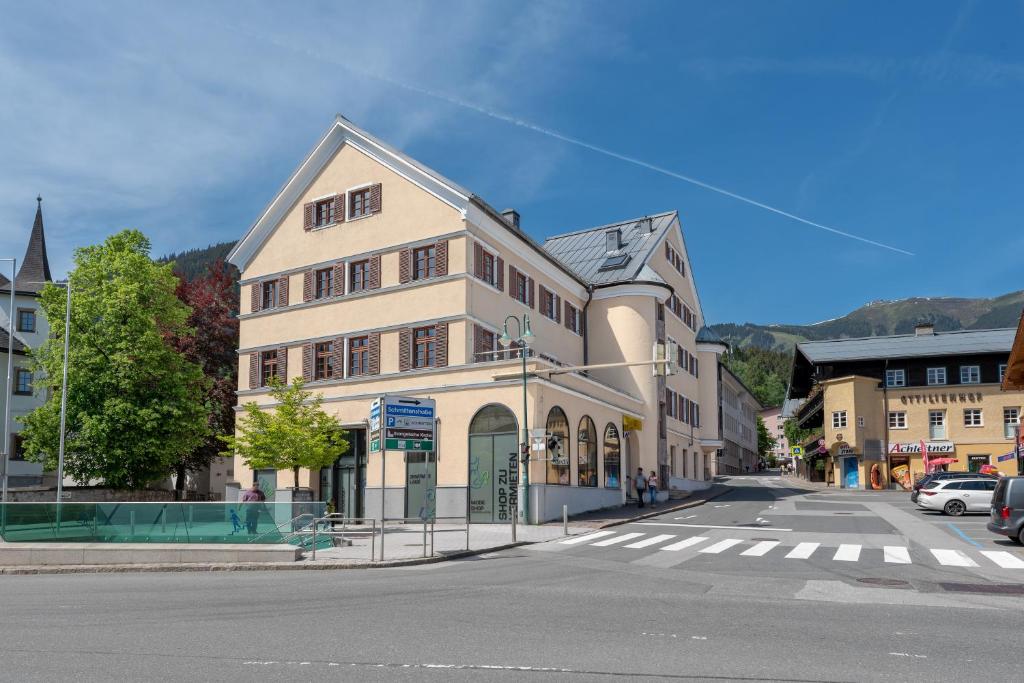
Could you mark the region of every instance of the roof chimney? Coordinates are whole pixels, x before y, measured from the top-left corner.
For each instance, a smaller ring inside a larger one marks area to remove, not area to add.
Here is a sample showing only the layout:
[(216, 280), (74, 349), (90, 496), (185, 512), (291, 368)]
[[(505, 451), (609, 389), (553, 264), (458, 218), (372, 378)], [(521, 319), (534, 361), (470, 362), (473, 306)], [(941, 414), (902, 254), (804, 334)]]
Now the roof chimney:
[(922, 336), (933, 335), (935, 334), (933, 322), (920, 322), (915, 325), (914, 330), (915, 336)]
[(621, 247), (621, 230), (617, 228), (616, 229), (610, 230), (606, 232), (606, 253), (610, 253), (618, 251)]
[(506, 209), (501, 212), (502, 217), (515, 228), (520, 228), (520, 215), (515, 209), (511, 209)]

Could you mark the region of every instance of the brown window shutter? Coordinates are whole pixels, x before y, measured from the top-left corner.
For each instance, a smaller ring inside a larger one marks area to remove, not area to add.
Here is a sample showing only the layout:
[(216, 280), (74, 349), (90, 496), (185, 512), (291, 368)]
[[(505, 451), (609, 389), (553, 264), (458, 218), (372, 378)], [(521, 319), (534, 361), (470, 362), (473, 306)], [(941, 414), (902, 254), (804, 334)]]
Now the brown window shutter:
[(495, 261), (496, 279), (496, 286), (500, 291), (504, 291), (505, 274), (504, 271), (504, 260), (497, 256)]
[(448, 363), (448, 322), (441, 322), (436, 324), (435, 329), (436, 340), (435, 351), (435, 367), (447, 367)]
[(259, 312), (261, 305), (261, 283), (255, 283), (251, 285), (251, 312)]
[(509, 287), (508, 291), (511, 298), (516, 298), (518, 291), (517, 280), (518, 270), (510, 264), (509, 267)]
[(258, 388), (260, 384), (260, 372), (259, 361), (260, 355), (257, 351), (249, 354), (249, 388), (252, 389)]
[(344, 337), (336, 337), (333, 341), (333, 350), (332, 354), (333, 362), (333, 378), (338, 379), (343, 378), (345, 368), (344, 364), (345, 360), (345, 341)]
[(368, 334), (368, 374), (375, 375), (380, 374), (380, 333)]
[(573, 323), (572, 306), (568, 301), (565, 301), (563, 305), (564, 309), (564, 326), (568, 329), (572, 330), (573, 328), (572, 321)]
[(287, 363), (288, 347), (284, 346), (285, 347), (279, 347), (277, 351), (277, 376), (283, 384), (288, 384)]
[(370, 187), (370, 209), (371, 213), (379, 213), (382, 209), (382, 187), (380, 183), (378, 183)]
[(484, 251), (482, 246), (478, 243), (474, 243), (474, 276), (481, 280), (484, 276), (483, 269)]
[(411, 369), (412, 356), (412, 331), (408, 327), (399, 331), (399, 367), (400, 371), (404, 372)]
[(303, 344), (302, 368), (304, 381), (308, 382), (313, 380), (313, 358), (314, 348), (312, 343)]
[(474, 325), (473, 330), (473, 355), (471, 361), (474, 362), (482, 362), (490, 359), (488, 357), (480, 355), (484, 350), (482, 347), (483, 343), (484, 331), (479, 325)]
[(436, 276), (444, 276), (448, 274), (448, 240), (443, 240), (436, 243), (435, 247), (436, 265)]
[(304, 273), (303, 290), (303, 301), (306, 302), (313, 300), (314, 294), (314, 271), (307, 271)]
[(531, 278), (527, 278), (527, 296), (528, 300), (527, 305), (531, 310), (535, 308), (535, 281)]
[(558, 295), (554, 295), (555, 300), (553, 305), (555, 316), (555, 321), (560, 324), (562, 320), (561, 300)]
[(368, 289), (377, 289), (381, 287), (380, 269), (381, 257), (378, 255), (370, 257), (369, 261), (369, 266)]
[(399, 275), (400, 283), (408, 283), (411, 279), (411, 249), (402, 249), (399, 253)]
[(345, 265), (342, 261), (333, 265), (333, 287), (332, 296), (340, 296), (344, 294), (347, 284), (345, 280)]
[(335, 196), (334, 201), (334, 219), (336, 223), (344, 222), (346, 218), (346, 209), (345, 204), (346, 194), (342, 193)]
[(304, 230), (309, 231), (313, 229), (314, 215), (314, 203), (305, 203), (303, 208), (304, 224)]
[(278, 306), (283, 307), (289, 305), (289, 275), (282, 275), (278, 281)]

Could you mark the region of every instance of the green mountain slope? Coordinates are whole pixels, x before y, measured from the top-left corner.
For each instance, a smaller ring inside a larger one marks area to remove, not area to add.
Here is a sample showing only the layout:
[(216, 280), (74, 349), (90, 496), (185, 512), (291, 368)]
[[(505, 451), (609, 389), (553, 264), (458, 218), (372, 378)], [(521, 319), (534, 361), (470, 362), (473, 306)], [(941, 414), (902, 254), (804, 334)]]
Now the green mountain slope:
[(726, 323), (711, 326), (717, 333), (732, 344), (742, 347), (752, 346), (789, 352), (799, 341), (911, 333), (918, 322), (925, 321), (933, 323), (937, 331), (1015, 327), (1024, 308), (1024, 290), (992, 298), (913, 298), (894, 301), (875, 301), (839, 318), (810, 325), (771, 325)]
[[(161, 262), (175, 261), (175, 272), (186, 280), (190, 281), (207, 272), (208, 267), (219, 260), (223, 262), (236, 242), (223, 242), (203, 248), (191, 249), (161, 257), (157, 260)], [(225, 263), (225, 266), (236, 280), (238, 277), (238, 271), (234, 266)]]

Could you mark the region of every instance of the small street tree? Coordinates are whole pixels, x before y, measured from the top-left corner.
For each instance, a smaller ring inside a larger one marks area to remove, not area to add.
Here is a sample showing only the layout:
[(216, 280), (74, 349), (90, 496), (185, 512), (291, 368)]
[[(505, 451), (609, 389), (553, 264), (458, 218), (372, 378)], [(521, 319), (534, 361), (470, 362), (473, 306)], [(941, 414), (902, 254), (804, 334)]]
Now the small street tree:
[(235, 314), (238, 310), (239, 294), (232, 277), (219, 259), (208, 267), (207, 272), (189, 281), (181, 276), (176, 291), (178, 298), (191, 309), (188, 320), (189, 327), (202, 333), (173, 336), (171, 340), (174, 346), (185, 358), (201, 367), (208, 380), (204, 401), (206, 405), (208, 436), (191, 451), (182, 455), (173, 465), (173, 471), (176, 476), (176, 498), (181, 499), (187, 472), (198, 472), (209, 466), (224, 446), (218, 438), (234, 431), (238, 360), (236, 350), (238, 346), (239, 324)]
[(758, 452), (761, 458), (767, 461), (770, 458), (774, 460), (773, 452), (776, 447), (777, 443), (776, 439), (771, 435), (763, 419), (758, 415), (757, 420)]
[(250, 402), (244, 405), (245, 414), (238, 422), (235, 434), (220, 437), (228, 447), (222, 454), (226, 456), (239, 455), (250, 469), (292, 469), (297, 487), (300, 467), (316, 472), (331, 465), (350, 448), (344, 431), (337, 419), (322, 410), (322, 395), (311, 398), (312, 392), (306, 391), (302, 379), (296, 379), (288, 386), (275, 379), (271, 384), (270, 395), (276, 404), (272, 411), (262, 409), (256, 402)]
[[(189, 309), (174, 296), (177, 282), (170, 265), (159, 265), (149, 257), (150, 243), (140, 231), (126, 230), (107, 238), (102, 244), (76, 249), (72, 283), (65, 468), (65, 473), (77, 481), (101, 480), (107, 487), (137, 489), (166, 477), (173, 463), (204, 441), (208, 430), (204, 400), (207, 384), (200, 367), (184, 358), (167, 340), (171, 337), (185, 337), (195, 333), (187, 324)], [(50, 396), (47, 402), (23, 418), (26, 455), (45, 464), (48, 470), (56, 469), (59, 444), (66, 289), (49, 283), (41, 293), (41, 306), (51, 327), (51, 337), (32, 353), (38, 383)]]

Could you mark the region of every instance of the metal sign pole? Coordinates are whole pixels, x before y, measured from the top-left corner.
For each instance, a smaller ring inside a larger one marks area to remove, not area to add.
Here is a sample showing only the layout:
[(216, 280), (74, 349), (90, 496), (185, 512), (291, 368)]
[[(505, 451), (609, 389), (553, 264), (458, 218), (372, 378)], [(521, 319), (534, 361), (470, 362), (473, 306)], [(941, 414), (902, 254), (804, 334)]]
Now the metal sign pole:
[(385, 510), (385, 479), (386, 475), (385, 460), (384, 419), (385, 421), (385, 399), (382, 395), (379, 400), (378, 431), (379, 439), (378, 443), (381, 460), (381, 530), (380, 553), (380, 561), (384, 561)]

